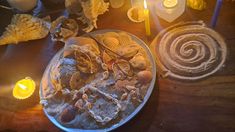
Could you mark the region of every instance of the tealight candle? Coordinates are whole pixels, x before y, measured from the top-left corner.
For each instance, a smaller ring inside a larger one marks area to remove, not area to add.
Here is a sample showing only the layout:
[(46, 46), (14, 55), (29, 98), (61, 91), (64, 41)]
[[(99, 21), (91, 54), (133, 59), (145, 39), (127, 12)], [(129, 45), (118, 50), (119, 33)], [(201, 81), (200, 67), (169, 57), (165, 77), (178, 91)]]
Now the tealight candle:
[(145, 26), (146, 34), (147, 36), (151, 35), (150, 26), (149, 15), (149, 11), (147, 7), (147, 4), (146, 0), (144, 0), (144, 8), (145, 22)]
[(25, 99), (29, 97), (34, 93), (36, 85), (34, 81), (29, 77), (25, 77), (27, 78), (20, 80), (16, 83), (14, 88), (13, 91), (13, 96), (18, 99)]
[(167, 8), (172, 8), (176, 6), (178, 4), (178, 0), (163, 0), (163, 6)]

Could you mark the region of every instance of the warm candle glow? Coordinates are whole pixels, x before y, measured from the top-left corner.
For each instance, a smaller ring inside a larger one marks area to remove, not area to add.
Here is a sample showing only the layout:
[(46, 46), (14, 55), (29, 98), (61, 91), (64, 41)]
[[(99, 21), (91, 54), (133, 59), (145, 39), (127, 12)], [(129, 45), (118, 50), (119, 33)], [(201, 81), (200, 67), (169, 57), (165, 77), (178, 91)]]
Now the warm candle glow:
[(172, 8), (176, 6), (178, 4), (178, 0), (163, 0), (163, 3), (164, 7), (168, 8)]
[(146, 0), (144, 0), (144, 8), (147, 9), (147, 4)]
[(147, 7), (147, 3), (146, 0), (144, 0), (144, 10), (145, 20), (145, 24), (146, 34), (147, 36), (151, 35), (150, 26), (149, 13), (149, 11)]
[(13, 96), (18, 99), (25, 99), (29, 97), (33, 94), (34, 91), (36, 86), (34, 81), (31, 78), (27, 77), (24, 79), (20, 80), (16, 83), (14, 88), (13, 91)]

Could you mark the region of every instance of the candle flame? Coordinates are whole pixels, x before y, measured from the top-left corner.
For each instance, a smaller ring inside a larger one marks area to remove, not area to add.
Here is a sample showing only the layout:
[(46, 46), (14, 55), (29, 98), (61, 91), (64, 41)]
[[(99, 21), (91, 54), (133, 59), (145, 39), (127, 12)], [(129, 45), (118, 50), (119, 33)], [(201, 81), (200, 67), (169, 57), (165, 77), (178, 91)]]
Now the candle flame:
[(144, 0), (144, 8), (147, 9), (147, 4), (146, 0)]
[(18, 84), (21, 89), (26, 90), (27, 87), (25, 85), (18, 83), (20, 84)]

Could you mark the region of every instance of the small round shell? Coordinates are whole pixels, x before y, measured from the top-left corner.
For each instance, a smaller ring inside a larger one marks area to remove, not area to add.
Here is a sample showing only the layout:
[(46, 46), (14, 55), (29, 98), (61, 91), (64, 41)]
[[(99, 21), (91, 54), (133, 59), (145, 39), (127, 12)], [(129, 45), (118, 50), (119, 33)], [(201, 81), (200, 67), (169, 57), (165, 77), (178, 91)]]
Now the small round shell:
[(137, 74), (138, 81), (144, 84), (149, 83), (152, 79), (152, 73), (150, 71), (146, 70), (142, 71), (141, 71), (138, 73)]

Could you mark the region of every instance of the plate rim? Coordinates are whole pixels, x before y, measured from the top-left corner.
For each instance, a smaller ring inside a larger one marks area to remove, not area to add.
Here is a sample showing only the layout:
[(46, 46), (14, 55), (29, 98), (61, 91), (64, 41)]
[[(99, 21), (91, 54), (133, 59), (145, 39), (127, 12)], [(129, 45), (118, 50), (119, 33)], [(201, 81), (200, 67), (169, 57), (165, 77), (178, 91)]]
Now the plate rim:
[[(145, 49), (152, 65), (152, 71), (153, 75), (152, 80), (145, 95), (144, 99), (134, 111), (123, 120), (107, 128), (97, 129), (87, 129), (73, 128), (69, 128), (62, 125), (52, 116), (50, 116), (42, 105), (44, 113), (51, 122), (57, 127), (64, 131), (75, 132), (75, 131), (90, 132), (110, 131), (114, 130), (122, 126), (133, 119), (143, 108), (146, 104), (150, 97), (153, 92), (154, 87), (155, 89), (155, 85), (157, 78), (157, 69), (155, 60), (153, 55), (150, 49), (145, 42), (135, 35), (126, 31), (115, 29), (98, 29), (100, 30), (96, 30), (89, 33), (93, 35), (109, 32), (124, 32), (131, 36), (131, 38), (135, 40), (141, 47)], [(39, 89), (39, 96), (41, 99), (42, 95), (42, 80), (44, 77), (47, 71), (51, 68), (52, 62), (58, 58), (61, 54), (62, 50), (63, 52), (64, 47), (63, 47), (54, 55), (46, 67), (46, 68), (42, 76)]]

